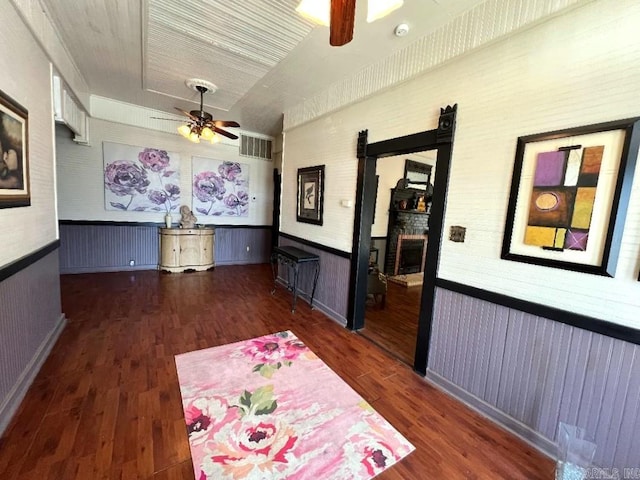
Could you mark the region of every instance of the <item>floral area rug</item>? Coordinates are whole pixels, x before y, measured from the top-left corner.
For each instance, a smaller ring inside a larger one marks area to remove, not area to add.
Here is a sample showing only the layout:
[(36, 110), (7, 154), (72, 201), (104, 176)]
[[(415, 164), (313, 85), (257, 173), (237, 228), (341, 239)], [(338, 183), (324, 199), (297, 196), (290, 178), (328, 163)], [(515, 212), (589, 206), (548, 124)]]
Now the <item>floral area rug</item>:
[(325, 480), (369, 479), (386, 469), (414, 450), (412, 445), (312, 352), (290, 330), (249, 340), (179, 355), (175, 359), (179, 378), (186, 424), (196, 480), (223, 479), (319, 479)]

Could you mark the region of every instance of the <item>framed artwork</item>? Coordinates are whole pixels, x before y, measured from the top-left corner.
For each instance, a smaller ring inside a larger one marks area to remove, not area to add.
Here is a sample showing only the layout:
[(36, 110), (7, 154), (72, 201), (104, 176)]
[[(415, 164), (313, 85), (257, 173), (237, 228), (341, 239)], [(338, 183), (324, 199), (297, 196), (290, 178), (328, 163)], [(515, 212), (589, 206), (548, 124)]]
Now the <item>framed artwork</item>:
[(249, 217), (249, 165), (241, 163), (198, 157), (192, 157), (193, 187), (193, 210), (198, 214), (208, 216)]
[(319, 225), (323, 225), (323, 209), (324, 173), (325, 165), (309, 167), (298, 169), (298, 198), (297, 221)]
[(178, 154), (155, 148), (133, 146), (103, 141), (105, 209), (119, 211), (171, 213), (177, 211), (180, 204), (180, 158)]
[(28, 146), (28, 111), (0, 90), (0, 208), (22, 207), (30, 205)]
[(540, 265), (614, 277), (640, 140), (640, 117), (624, 120), (533, 135), (518, 138), (515, 163), (502, 248), (501, 258)]

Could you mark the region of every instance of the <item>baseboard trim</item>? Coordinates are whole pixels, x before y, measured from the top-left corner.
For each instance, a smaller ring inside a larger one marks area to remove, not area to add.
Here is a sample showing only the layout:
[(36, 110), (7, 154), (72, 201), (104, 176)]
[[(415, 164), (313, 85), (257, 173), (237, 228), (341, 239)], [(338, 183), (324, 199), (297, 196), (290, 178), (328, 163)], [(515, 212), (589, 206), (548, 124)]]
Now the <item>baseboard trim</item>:
[[(337, 312), (315, 298), (314, 297), (313, 309), (317, 310), (323, 313), (332, 320), (344, 327), (346, 326), (346, 318), (342, 316)], [(310, 295), (306, 292), (302, 290), (298, 290), (298, 300), (301, 300), (310, 305)], [(276, 282), (286, 289), (286, 282), (279, 276)], [(287, 291), (288, 296), (293, 294)], [(278, 293), (278, 288), (274, 294), (274, 295)], [(288, 301), (291, 301), (291, 298), (288, 298)]]
[(62, 313), (56, 325), (42, 343), (0, 406), (0, 436), (2, 435), (17, 411), (28, 390), (51, 351), (67, 322), (66, 316)]
[(268, 256), (267, 258), (255, 260), (239, 260), (241, 261), (236, 260), (216, 261), (216, 266), (224, 266), (243, 265), (266, 264), (270, 263)]
[(96, 266), (82, 267), (60, 268), (60, 274), (75, 274), (98, 273), (120, 272), (125, 271), (154, 270), (158, 270), (158, 264), (152, 264), (150, 265), (138, 265), (133, 267), (127, 266)]
[(491, 420), (515, 435), (547, 456), (554, 459), (557, 455), (557, 445), (553, 442), (535, 430), (510, 416), (496, 407), (479, 398), (431, 370), (427, 370), (426, 374), (424, 378), (431, 384), (455, 398), (470, 408)]

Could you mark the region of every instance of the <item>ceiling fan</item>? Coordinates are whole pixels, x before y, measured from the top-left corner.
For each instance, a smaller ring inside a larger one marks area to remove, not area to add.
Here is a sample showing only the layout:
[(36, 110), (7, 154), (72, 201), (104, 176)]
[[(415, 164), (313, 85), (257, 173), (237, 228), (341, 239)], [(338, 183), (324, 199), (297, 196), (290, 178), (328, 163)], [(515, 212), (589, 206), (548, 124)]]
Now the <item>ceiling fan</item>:
[[(216, 144), (219, 140), (216, 134), (222, 135), (235, 140), (238, 136), (230, 132), (223, 129), (222, 127), (240, 127), (239, 123), (233, 121), (219, 120), (213, 119), (212, 115), (204, 110), (203, 105), (203, 96), (208, 91), (214, 91), (218, 88), (213, 84), (202, 80), (191, 79), (186, 81), (186, 85), (200, 93), (200, 106), (199, 110), (192, 110), (188, 112), (175, 106), (176, 109), (187, 117), (185, 123), (178, 128), (178, 132), (186, 138), (195, 143), (199, 143), (201, 138)], [(179, 120), (155, 117), (150, 117), (163, 120), (179, 121)]]
[[(330, 45), (335, 46), (341, 46), (350, 42), (353, 38), (356, 4), (356, 0), (302, 0), (297, 9), (299, 13), (315, 22), (330, 27)], [(371, 23), (403, 5), (403, 0), (367, 0), (367, 22)]]

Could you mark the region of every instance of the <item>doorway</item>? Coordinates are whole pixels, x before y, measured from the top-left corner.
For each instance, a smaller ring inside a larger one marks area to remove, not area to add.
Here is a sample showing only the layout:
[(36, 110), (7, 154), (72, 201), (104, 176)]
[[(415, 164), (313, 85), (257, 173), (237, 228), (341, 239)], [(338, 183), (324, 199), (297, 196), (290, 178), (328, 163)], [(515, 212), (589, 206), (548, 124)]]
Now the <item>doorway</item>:
[(418, 326), (413, 367), (419, 373), (426, 374), (435, 292), (435, 283), (443, 230), (443, 223), (453, 143), (457, 105), (440, 108), (440, 115), (436, 129), (369, 144), (367, 130), (359, 133), (357, 146), (358, 170), (353, 242), (352, 247), (349, 303), (347, 327), (353, 330), (359, 330), (364, 327), (366, 310), (367, 289), (373, 217), (376, 194), (376, 164), (379, 158), (402, 155), (435, 149), (438, 168), (438, 174), (433, 185), (433, 196), (428, 225), (429, 231), (429, 248), (427, 249), (418, 319)]
[(379, 158), (376, 163), (377, 189), (371, 234), (371, 242), (364, 326), (358, 332), (408, 365), (413, 366), (416, 344), (423, 280), (428, 244), (428, 222), (431, 208), (436, 165), (436, 150)]

